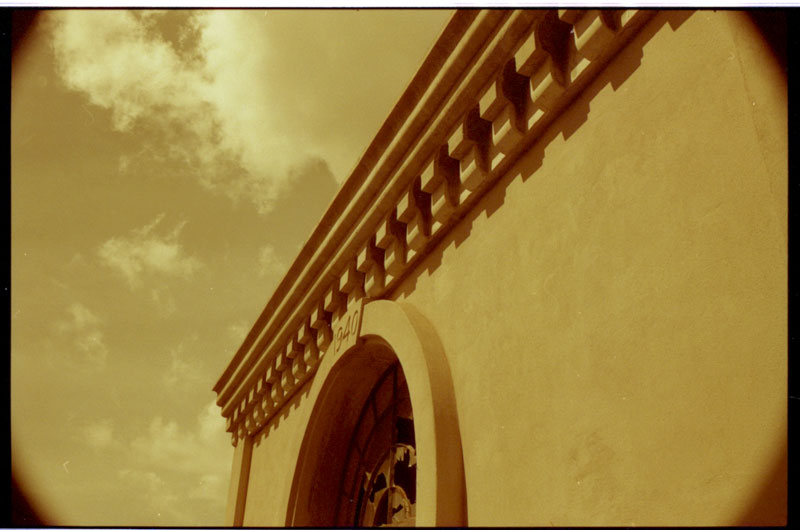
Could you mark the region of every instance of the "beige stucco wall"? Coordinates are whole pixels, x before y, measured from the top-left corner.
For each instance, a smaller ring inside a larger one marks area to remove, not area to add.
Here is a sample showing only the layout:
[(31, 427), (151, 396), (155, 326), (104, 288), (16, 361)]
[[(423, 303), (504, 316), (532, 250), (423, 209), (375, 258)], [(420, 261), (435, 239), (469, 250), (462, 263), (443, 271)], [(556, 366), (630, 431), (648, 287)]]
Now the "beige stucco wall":
[[(641, 64), (618, 89), (606, 83), (633, 62), (648, 32), (618, 60), (582, 100), (592, 99), (584, 124), (579, 104), (556, 124), (557, 129), (577, 129), (566, 141), (561, 133), (549, 143), (539, 168), (535, 151), (519, 163), (427, 261), (430, 269), (417, 277), (406, 298), (432, 321), (443, 342), (453, 373), (463, 443), (470, 525), (524, 525), (730, 524), (744, 516), (785, 447), (786, 419), (786, 107), (768, 78), (771, 66), (751, 39), (742, 45), (743, 18), (737, 13), (698, 12), (674, 30), (665, 25), (645, 44)], [(649, 29), (664, 23), (662, 16)]]
[[(702, 11), (684, 20), (680, 12), (658, 16), (568, 113), (560, 118), (545, 141), (519, 162), (441, 244), (396, 296), (414, 306), (434, 325), (451, 366), (462, 438), (470, 525), (528, 525), (729, 524), (745, 522), (786, 448), (786, 96), (780, 76), (745, 19), (739, 13)], [(311, 405), (305, 398), (253, 447), (244, 524), (282, 525), (301, 438)], [(780, 507), (770, 511), (780, 521)]]
[(254, 437), (243, 522), (243, 526), (282, 526), (286, 524), (287, 509), (292, 482), (299, 453), (301, 438), (305, 430), (312, 405), (308, 398), (309, 382), (290, 400), (285, 411), (271, 420), (262, 432)]

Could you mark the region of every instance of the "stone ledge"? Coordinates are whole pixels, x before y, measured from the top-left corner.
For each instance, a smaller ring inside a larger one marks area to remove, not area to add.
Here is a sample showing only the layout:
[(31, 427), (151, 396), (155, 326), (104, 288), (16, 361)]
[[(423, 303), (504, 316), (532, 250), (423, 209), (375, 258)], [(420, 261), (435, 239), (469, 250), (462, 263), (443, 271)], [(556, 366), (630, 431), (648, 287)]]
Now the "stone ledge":
[[(282, 310), (271, 313), (266, 321), (261, 317), (215, 387), (233, 442), (258, 432), (314, 374), (321, 358), (331, 346), (333, 326), (351, 303), (389, 296), (402, 280), (458, 221), (599, 72), (611, 58), (654, 13), (637, 10), (548, 10), (507, 12), (485, 11), (470, 19), (468, 29), (458, 34), (458, 43), (442, 42), (455, 37), (446, 30), (434, 46), (451, 50), (450, 55), (398, 132), (374, 167), (369, 180), (362, 181), (357, 196), (347, 182), (334, 201), (355, 200), (331, 228), (302, 275), (298, 274), (298, 261), (311, 247), (307, 244), (268, 305), (274, 307), (280, 297)], [(414, 128), (408, 124), (422, 116), (423, 127)], [(463, 59), (477, 49), (469, 61)], [(334, 232), (343, 236), (333, 241)]]

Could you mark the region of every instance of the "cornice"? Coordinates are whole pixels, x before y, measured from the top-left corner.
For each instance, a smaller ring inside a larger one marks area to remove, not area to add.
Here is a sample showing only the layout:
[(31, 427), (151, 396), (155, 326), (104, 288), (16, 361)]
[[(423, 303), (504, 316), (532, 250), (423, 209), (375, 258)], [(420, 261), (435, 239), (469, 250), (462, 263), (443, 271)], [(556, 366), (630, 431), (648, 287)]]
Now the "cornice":
[(401, 281), (536, 140), (654, 13), (640, 10), (468, 10), (456, 12), (347, 181), (342, 187), (215, 386), (233, 443), (260, 430), (314, 374), (320, 359), (330, 349), (333, 325), (354, 303), (390, 297)]

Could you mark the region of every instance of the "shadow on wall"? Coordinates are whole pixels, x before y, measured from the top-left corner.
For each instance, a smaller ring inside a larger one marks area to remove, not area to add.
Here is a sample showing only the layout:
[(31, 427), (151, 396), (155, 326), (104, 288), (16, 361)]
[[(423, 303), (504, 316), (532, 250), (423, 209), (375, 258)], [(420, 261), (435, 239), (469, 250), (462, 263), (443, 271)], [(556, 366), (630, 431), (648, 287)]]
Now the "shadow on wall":
[[(610, 84), (614, 91), (618, 90), (640, 65), (644, 54), (643, 46), (667, 24), (675, 32), (695, 12), (684, 10), (673, 10), (660, 13), (646, 23), (627, 45), (620, 47), (620, 53), (608, 60), (616, 63), (616, 68), (606, 69), (584, 89), (574, 94), (562, 107), (568, 109), (565, 113), (557, 113), (555, 120), (546, 127), (542, 134), (530, 139), (527, 147), (521, 150), (527, 160), (523, 171), (508, 172), (489, 188), (485, 194), (444, 237), (441, 242), (431, 241), (429, 251), (420, 253), (426, 255), (425, 263), (419, 268), (432, 275), (440, 265), (443, 251), (452, 244), (456, 249), (470, 234), (473, 221), (485, 211), (488, 218), (505, 203), (505, 189), (518, 176), (525, 182), (542, 166), (547, 146), (561, 134), (566, 141), (588, 120), (591, 100), (606, 86)], [(787, 76), (787, 14), (785, 10), (773, 9), (758, 9), (745, 12), (755, 28), (761, 34), (784, 75)], [(416, 281), (413, 275), (398, 285), (395, 296), (406, 297), (416, 288)]]
[[(574, 93), (559, 106), (559, 110), (553, 112), (554, 120), (546, 125), (541, 133), (530, 137), (515, 159), (503, 162), (497, 171), (503, 175), (491, 186), (486, 189), (474, 207), (469, 208), (441, 241), (430, 240), (428, 250), (420, 253), (425, 259), (418, 269), (432, 275), (442, 263), (442, 256), (446, 249), (452, 245), (456, 248), (467, 239), (471, 232), (473, 223), (483, 212), (489, 218), (505, 203), (506, 188), (519, 176), (524, 183), (543, 165), (546, 149), (560, 134), (566, 142), (588, 120), (591, 102), (609, 83), (616, 92), (640, 66), (644, 55), (644, 45), (667, 24), (675, 32), (695, 12), (682, 10), (659, 12), (637, 32), (629, 36), (630, 41), (621, 47), (618, 53), (608, 59), (608, 64), (615, 63), (615, 68), (605, 68), (584, 88)], [(404, 298), (416, 289), (415, 275), (410, 275), (396, 286), (396, 292), (386, 292), (388, 296)], [(526, 158), (522, 169), (511, 170), (522, 155)]]
[[(526, 161), (517, 169), (506, 173), (453, 228), (440, 242), (434, 242), (419, 271), (432, 275), (442, 263), (443, 255), (451, 245), (456, 248), (468, 238), (475, 220), (485, 212), (488, 219), (505, 203), (506, 189), (517, 177), (525, 182), (542, 166), (547, 146), (561, 134), (566, 141), (588, 120), (591, 100), (609, 83), (614, 91), (618, 90), (640, 65), (644, 54), (643, 46), (666, 25), (674, 32), (693, 14), (689, 11), (666, 11), (658, 15), (644, 26), (641, 31), (617, 56), (609, 59), (616, 62), (616, 67), (605, 70), (569, 103), (567, 112), (557, 117), (555, 121), (523, 151)], [(740, 526), (771, 525), (787, 525), (787, 488), (788, 444), (785, 440), (770, 469), (765, 471), (764, 480), (759, 490), (754, 492), (751, 502), (744, 507), (733, 524)], [(767, 9), (746, 11), (747, 17), (762, 37), (784, 76), (787, 77), (787, 14), (785, 10)], [(398, 298), (405, 298), (416, 289), (416, 276), (410, 275), (398, 288), (395, 294)]]

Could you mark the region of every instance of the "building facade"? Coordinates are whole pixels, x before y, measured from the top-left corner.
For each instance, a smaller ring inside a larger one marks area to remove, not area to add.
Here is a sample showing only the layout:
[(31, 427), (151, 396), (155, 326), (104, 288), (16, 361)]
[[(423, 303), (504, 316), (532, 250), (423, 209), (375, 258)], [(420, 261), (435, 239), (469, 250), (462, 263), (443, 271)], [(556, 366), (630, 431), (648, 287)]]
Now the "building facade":
[(786, 516), (787, 356), (787, 109), (785, 72), (749, 14), (734, 11), (466, 10), (455, 14), (298, 256), (214, 388), (235, 447), (226, 517), (231, 525), (323, 526), (432, 525), (675, 525), (784, 524)]

